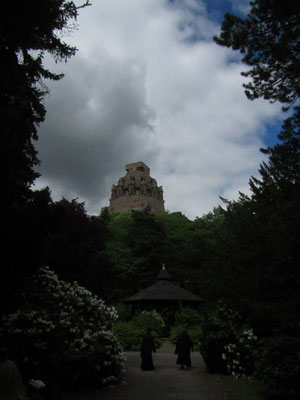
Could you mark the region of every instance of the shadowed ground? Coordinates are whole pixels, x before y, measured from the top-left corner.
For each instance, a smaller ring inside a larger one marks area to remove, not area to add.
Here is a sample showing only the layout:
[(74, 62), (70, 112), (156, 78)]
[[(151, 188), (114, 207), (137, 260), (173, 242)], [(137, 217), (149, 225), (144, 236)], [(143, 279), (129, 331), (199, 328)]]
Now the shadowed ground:
[(205, 371), (205, 367), (201, 355), (197, 352), (192, 352), (191, 356), (192, 362), (192, 367), (188, 371), (180, 370), (176, 363), (176, 357), (174, 354), (174, 347), (168, 340), (164, 340), (162, 347), (157, 352), (153, 354), (154, 371), (142, 371), (140, 368), (141, 361), (139, 352), (126, 352), (127, 384), (119, 387), (109, 387), (102, 390), (97, 393), (81, 395), (74, 394), (69, 396), (68, 400), (135, 400), (223, 400), (224, 396), (212, 382), (211, 378)]

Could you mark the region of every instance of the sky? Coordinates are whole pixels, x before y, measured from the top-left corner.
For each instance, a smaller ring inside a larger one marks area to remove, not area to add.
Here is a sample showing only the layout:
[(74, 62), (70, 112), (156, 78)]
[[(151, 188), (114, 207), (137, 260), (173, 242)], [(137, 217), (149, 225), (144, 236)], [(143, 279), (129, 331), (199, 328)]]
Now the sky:
[(41, 163), (39, 170), (41, 177), (36, 181), (35, 188), (49, 187), (54, 200), (77, 198), (79, 202), (84, 202), (88, 215), (98, 215), (102, 207), (108, 206), (112, 187), (125, 172), (125, 164), (142, 161), (151, 168), (150, 174), (164, 190), (165, 209), (171, 212), (181, 212), (192, 220), (209, 212), (222, 203), (219, 196), (232, 200), (238, 199), (238, 191), (249, 193), (248, 181), (251, 175), (258, 176), (259, 164), (266, 158), (259, 149), (273, 144), (283, 118), (279, 105), (260, 100), (251, 101), (246, 98), (241, 84), (247, 81), (239, 74), (247, 69), (239, 53), (219, 46), (211, 38), (219, 32), (225, 11), (241, 15), (248, 11), (248, 1), (242, 0), (91, 0), (92, 5), (80, 10), (77, 30), (64, 34), (63, 40), (79, 48), (76, 56), (64, 63), (57, 63), (45, 56), (45, 65), (53, 71), (66, 74), (62, 81), (46, 83), (51, 91), (45, 100), (47, 113), (45, 122), (38, 129), (39, 140), (36, 145)]

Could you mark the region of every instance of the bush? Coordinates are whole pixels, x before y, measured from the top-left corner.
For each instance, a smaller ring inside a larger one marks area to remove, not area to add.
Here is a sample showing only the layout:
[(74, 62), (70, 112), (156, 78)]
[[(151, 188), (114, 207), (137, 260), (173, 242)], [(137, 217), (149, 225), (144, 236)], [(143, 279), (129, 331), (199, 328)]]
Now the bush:
[(175, 326), (184, 326), (187, 328), (193, 326), (199, 326), (202, 324), (203, 320), (203, 314), (198, 311), (192, 308), (186, 307), (184, 307), (175, 313)]
[(123, 302), (119, 302), (115, 307), (116, 310), (119, 318), (118, 317), (118, 321), (122, 321), (124, 322), (128, 321), (132, 319), (132, 315), (131, 306), (126, 304)]
[(223, 360), (225, 360), (227, 365), (227, 372), (237, 378), (243, 378), (252, 376), (254, 372), (254, 365), (256, 352), (257, 342), (257, 337), (253, 335), (253, 330), (248, 328), (243, 327), (239, 330), (234, 331), (234, 338), (233, 343), (230, 343), (224, 346), (224, 352), (222, 355)]
[(245, 326), (240, 316), (237, 312), (230, 309), (227, 305), (220, 301), (215, 308), (208, 311), (203, 325), (203, 329), (201, 337), (200, 351), (204, 359), (208, 372), (230, 374), (237, 376), (251, 375), (253, 371), (254, 359), (254, 345), (257, 339), (253, 334), (253, 331)]
[(158, 312), (154, 310), (148, 311), (144, 310), (139, 313), (136, 314), (133, 319), (134, 324), (139, 328), (145, 331), (149, 328), (152, 328), (153, 332), (159, 333), (164, 326), (165, 325), (163, 320), (161, 316)]
[(274, 399), (284, 399), (295, 400), (300, 398), (300, 337), (295, 337), (281, 336), (264, 339), (259, 342), (259, 346), (258, 359), (256, 365), (256, 377), (266, 385), (268, 390), (268, 397)]
[(124, 355), (120, 346), (111, 329), (112, 323), (118, 318), (114, 308), (107, 307), (104, 302), (76, 283), (67, 283), (61, 280), (47, 267), (43, 267), (32, 279), (28, 284), (28, 289), (23, 295), (23, 302), (20, 309), (4, 318), (0, 330), (1, 356), (15, 360), (24, 374), (24, 378), (38, 376), (47, 380), (52, 378), (73, 386), (93, 385), (97, 387), (119, 381), (123, 378), (124, 370)]
[(124, 350), (128, 351), (131, 350), (138, 350), (142, 342), (142, 339), (144, 335), (144, 331), (136, 326), (134, 323), (130, 322), (116, 322), (113, 326), (113, 330), (119, 341)]
[(145, 335), (147, 328), (152, 328), (152, 334), (154, 338), (154, 343), (156, 348), (160, 347), (161, 343), (158, 332), (159, 332), (164, 324), (162, 317), (154, 310), (150, 311), (143, 311), (135, 315), (131, 321), (124, 322), (118, 321), (113, 325), (113, 329), (119, 341), (125, 350), (138, 351), (141, 345), (143, 337)]
[(200, 349), (198, 349), (199, 345), (199, 340), (201, 332), (201, 327), (195, 327), (187, 329), (185, 328), (187, 327), (178, 325), (172, 328), (170, 334), (169, 338), (172, 343), (175, 344), (179, 336), (182, 332), (184, 330), (186, 330), (191, 339), (193, 343), (194, 351)]

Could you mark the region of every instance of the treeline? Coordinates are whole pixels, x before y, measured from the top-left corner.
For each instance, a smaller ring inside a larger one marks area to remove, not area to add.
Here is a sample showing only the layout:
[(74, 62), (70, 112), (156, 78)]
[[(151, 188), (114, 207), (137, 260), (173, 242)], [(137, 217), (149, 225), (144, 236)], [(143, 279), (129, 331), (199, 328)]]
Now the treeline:
[[(268, 386), (270, 395), (276, 398), (295, 398), (299, 395), (300, 305), (299, 233), (300, 170), (299, 132), (299, 107), (296, 113), (285, 121), (276, 146), (263, 150), (270, 158), (259, 167), (260, 178), (250, 178), (250, 195), (240, 194), (238, 201), (224, 200), (224, 205), (192, 221), (179, 212), (154, 214), (150, 209), (110, 215), (106, 209), (100, 216), (87, 216), (84, 204), (75, 199), (71, 201), (64, 199), (54, 202), (48, 189), (32, 192), (6, 233), (14, 248), (2, 269), (0, 296), (2, 315), (19, 309), (22, 298), (21, 294), (28, 284), (28, 278), (43, 265), (47, 265), (64, 281), (76, 281), (110, 304), (118, 304), (126, 297), (153, 283), (163, 264), (165, 264), (174, 282), (204, 298), (201, 351), (209, 371), (214, 372), (236, 372), (234, 368), (237, 361), (244, 373), (256, 376)], [(230, 346), (241, 346), (234, 354), (234, 360)]]
[(246, 317), (259, 335), (266, 336), (279, 329), (296, 329), (300, 311), (299, 235), (299, 163), (299, 123), (294, 119), (299, 118), (299, 113), (287, 120), (279, 137), (282, 142), (264, 152), (269, 153), (269, 161), (260, 166), (260, 179), (250, 178), (251, 195), (240, 194), (238, 201), (224, 200), (224, 205), (203, 216), (192, 221), (179, 212), (155, 214), (149, 209), (110, 215), (106, 209), (99, 217), (87, 215), (83, 203), (73, 200), (52, 201), (49, 189), (33, 192), (22, 213), (7, 234), (16, 247), (3, 269), (1, 291), (3, 299), (10, 299), (8, 306), (16, 302), (25, 277), (42, 265), (47, 265), (66, 281), (76, 280), (109, 303), (116, 303), (154, 282), (161, 267), (165, 264), (175, 283), (203, 297), (208, 305), (221, 298)]
[[(168, 268), (174, 282), (205, 299), (201, 352), (211, 372), (226, 372), (226, 368), (234, 372), (235, 362), (239, 361), (245, 373), (254, 374), (269, 386), (269, 393), (275, 398), (296, 398), (299, 394), (299, 315), (300, 311), (299, 228), (300, 172), (299, 131), (299, 107), (296, 113), (285, 121), (276, 146), (263, 150), (270, 158), (259, 167), (260, 178), (250, 178), (250, 195), (240, 194), (238, 201), (224, 200), (224, 205), (203, 216), (192, 221), (179, 212), (155, 214), (149, 209), (110, 215), (106, 209), (100, 216), (88, 216), (83, 205), (78, 200), (53, 202), (49, 189), (30, 193), (29, 197), (7, 230), (6, 237), (15, 247), (2, 269), (1, 284), (1, 309), (3, 315), (19, 309), (21, 295), (32, 273), (45, 264), (64, 281), (76, 281), (110, 304), (118, 304), (127, 296), (153, 283), (163, 264)], [(237, 346), (243, 340), (244, 346), (232, 358), (231, 345)]]

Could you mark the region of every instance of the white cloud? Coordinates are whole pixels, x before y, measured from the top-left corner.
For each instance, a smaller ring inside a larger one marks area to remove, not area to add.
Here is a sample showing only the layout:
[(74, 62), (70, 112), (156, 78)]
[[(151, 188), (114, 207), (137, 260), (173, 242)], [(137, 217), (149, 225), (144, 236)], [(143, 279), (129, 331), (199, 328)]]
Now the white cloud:
[(101, 207), (108, 204), (111, 186), (125, 173), (124, 164), (142, 160), (151, 168), (151, 174), (164, 189), (166, 210), (184, 212), (188, 217), (193, 218), (209, 211), (219, 203), (219, 194), (231, 198), (238, 195), (238, 190), (247, 190), (247, 183), (251, 174), (255, 174), (263, 157), (259, 152), (266, 123), (277, 117), (279, 108), (264, 101), (249, 102), (243, 92), (240, 71), (245, 68), (239, 64), (239, 57), (228, 50), (217, 46), (212, 40), (212, 35), (218, 32), (219, 27), (207, 19), (205, 3), (188, 1), (170, 7), (164, 0), (124, 0), (120, 1), (102, 0), (81, 11), (79, 21), (79, 31), (69, 40), (79, 48), (78, 54), (65, 65), (51, 65), (59, 71), (64, 70), (66, 75), (63, 81), (51, 85), (52, 93), (46, 104), (48, 112), (45, 124), (41, 127), (39, 144), (42, 178), (36, 186), (49, 185), (56, 200), (62, 196), (69, 198), (78, 197), (80, 201), (85, 201), (89, 214), (98, 213)]
[(245, 15), (249, 13), (250, 9), (249, 0), (230, 0), (230, 1), (232, 4), (233, 11), (236, 12), (236, 11), (240, 12)]

